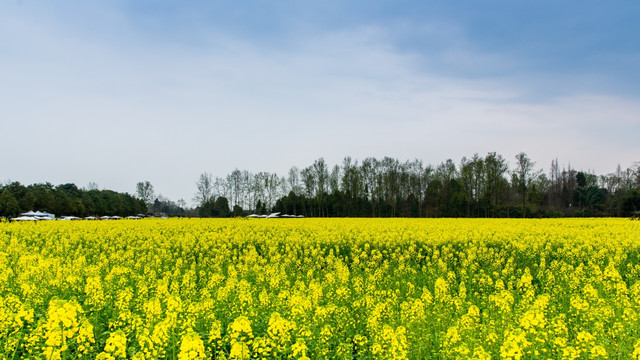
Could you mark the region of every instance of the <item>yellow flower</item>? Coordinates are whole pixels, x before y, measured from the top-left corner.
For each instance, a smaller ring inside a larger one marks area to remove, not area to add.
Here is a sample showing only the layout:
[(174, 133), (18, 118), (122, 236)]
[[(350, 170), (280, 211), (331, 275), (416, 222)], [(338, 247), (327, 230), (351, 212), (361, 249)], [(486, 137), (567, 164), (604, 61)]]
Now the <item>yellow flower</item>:
[(186, 334), (182, 338), (180, 348), (180, 352), (178, 356), (178, 360), (183, 360), (206, 359), (204, 343), (198, 334), (191, 329), (189, 329)]
[(231, 347), (229, 358), (232, 359), (244, 360), (245, 359), (250, 359), (251, 355), (249, 348), (246, 343), (242, 342), (234, 342)]
[(472, 357), (472, 359), (477, 360), (491, 360), (491, 355), (487, 352), (485, 350), (482, 346), (477, 346), (474, 350)]
[(448, 297), (448, 286), (446, 280), (445, 280), (441, 277), (440, 277), (436, 280), (435, 285), (435, 298), (441, 301), (445, 301)]
[(116, 358), (126, 358), (127, 339), (124, 333), (120, 329), (118, 331), (111, 333), (105, 344), (104, 352)]
[(640, 340), (638, 340), (634, 345), (634, 352), (633, 350), (632, 356), (634, 360), (640, 360)]
[(381, 329), (381, 333), (376, 336), (377, 340), (372, 349), (372, 353), (385, 359), (407, 359), (407, 350), (406, 329), (401, 326), (394, 330), (391, 326), (385, 324)]
[(546, 324), (545, 316), (543, 312), (537, 309), (532, 309), (524, 313), (520, 321), (520, 326), (524, 329), (531, 332), (535, 333), (535, 332), (545, 328)]
[(531, 344), (526, 338), (526, 332), (519, 328), (505, 332), (505, 338), (504, 342), (500, 348), (500, 352), (502, 359), (508, 359), (519, 360), (525, 355), (525, 351)]
[(237, 342), (241, 342), (243, 343), (250, 344), (253, 338), (253, 332), (251, 326), (251, 321), (245, 316), (240, 316), (233, 321), (228, 327), (228, 331), (232, 345)]
[(292, 356), (298, 359), (305, 360), (309, 359), (306, 354), (308, 349), (308, 348), (305, 343), (304, 339), (302, 339), (298, 338), (294, 344), (292, 346)]

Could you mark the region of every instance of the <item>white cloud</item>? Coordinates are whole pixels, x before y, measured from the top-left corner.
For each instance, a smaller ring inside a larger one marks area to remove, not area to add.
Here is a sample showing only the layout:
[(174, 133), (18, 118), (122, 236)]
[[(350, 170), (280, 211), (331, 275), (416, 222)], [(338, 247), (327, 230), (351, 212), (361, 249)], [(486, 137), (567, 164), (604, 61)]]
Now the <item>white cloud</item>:
[[(597, 173), (611, 172), (618, 162), (627, 167), (640, 151), (631, 136), (640, 132), (637, 116), (640, 112), (637, 101), (610, 95), (582, 93), (578, 88), (573, 95), (534, 103), (519, 101), (527, 86), (526, 81), (537, 82), (536, 78), (485, 78), (450, 77), (439, 73), (435, 65), (423, 67), (426, 55), (397, 52), (386, 29), (369, 27), (308, 35), (279, 49), (242, 39), (229, 38), (212, 31), (196, 35), (206, 48), (165, 41), (145, 42), (135, 36), (95, 38), (74, 32), (47, 17), (31, 26), (22, 22), (4, 23), (0, 35), (17, 34), (8, 49), (9, 55), (0, 59), (0, 76), (6, 86), (0, 87), (2, 130), (12, 135), (0, 145), (3, 154), (21, 154), (7, 157), (0, 179), (8, 177), (27, 183), (49, 181), (55, 183), (74, 182), (81, 186), (95, 180), (102, 188), (133, 192), (136, 181), (151, 180), (157, 191), (173, 199), (190, 199), (198, 173), (209, 171), (220, 177), (237, 167), (254, 171), (275, 171), (284, 176), (289, 166), (307, 166), (320, 156), (330, 163), (340, 163), (342, 157), (393, 156), (402, 160), (420, 158), (434, 165), (450, 157), (458, 162), (461, 157), (495, 150), (510, 160), (518, 151), (525, 151), (544, 169), (555, 156), (579, 168), (593, 168)], [(450, 58), (465, 66), (502, 61), (499, 56), (459, 49), (455, 44), (432, 57)], [(114, 15), (114, 22), (122, 25), (122, 20)]]

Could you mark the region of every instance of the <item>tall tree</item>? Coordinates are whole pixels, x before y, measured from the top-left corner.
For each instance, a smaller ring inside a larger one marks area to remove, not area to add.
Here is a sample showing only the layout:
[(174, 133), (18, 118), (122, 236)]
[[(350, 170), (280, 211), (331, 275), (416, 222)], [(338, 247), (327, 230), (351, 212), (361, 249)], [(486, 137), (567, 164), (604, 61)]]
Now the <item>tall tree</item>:
[(232, 173), (227, 176), (227, 183), (229, 184), (230, 194), (229, 198), (233, 206), (239, 205), (243, 196), (242, 191), (243, 193), (243, 173), (239, 169), (235, 169)]
[(205, 172), (201, 174), (196, 182), (196, 192), (193, 199), (195, 203), (201, 206), (206, 203), (211, 202), (213, 195), (213, 178), (211, 174)]
[[(304, 187), (304, 195), (309, 199), (315, 198), (316, 182), (317, 184), (315, 173), (312, 165), (303, 169), (300, 174), (301, 175), (302, 183)], [(307, 215), (314, 216), (315, 214), (313, 206), (308, 207), (305, 204), (305, 212)]]
[(328, 167), (324, 159), (325, 158), (320, 158), (315, 161), (313, 165), (313, 169), (315, 173), (316, 185), (316, 195), (320, 202), (321, 210), (322, 212), (322, 205), (323, 199), (326, 193), (328, 193), (329, 181), (329, 174)]
[(300, 173), (299, 169), (295, 166), (294, 166), (292, 167), (291, 167), (288, 173), (287, 183), (290, 191), (297, 195), (300, 195), (302, 191), (302, 187), (300, 183)]
[(492, 216), (496, 217), (496, 211), (500, 203), (500, 199), (505, 198), (508, 187), (508, 183), (504, 176), (508, 170), (508, 166), (505, 160), (501, 155), (494, 152), (490, 152), (485, 156), (486, 186), (486, 195), (488, 198), (491, 206)]
[(279, 195), (279, 191), (281, 187), (280, 183), (281, 179), (276, 173), (265, 173), (264, 182), (264, 187), (266, 196), (265, 200), (268, 210), (272, 210)]
[(379, 167), (379, 163), (377, 159), (370, 157), (363, 159), (360, 169), (360, 173), (364, 182), (365, 194), (369, 201), (371, 206), (372, 217), (376, 217), (376, 209), (377, 199), (379, 192), (378, 188), (377, 175)]
[(521, 197), (522, 211), (522, 216), (526, 218), (526, 211), (527, 191), (533, 180), (538, 176), (539, 172), (536, 172), (534, 168), (535, 164), (523, 151), (515, 156), (516, 162), (516, 166), (512, 174), (512, 183)]
[(460, 164), (460, 179), (462, 183), (465, 193), (467, 200), (467, 211), (466, 216), (469, 217), (471, 216), (471, 207), (475, 200), (474, 189), (474, 179), (473, 162), (465, 157), (463, 157)]
[(561, 173), (559, 169), (558, 158), (552, 161), (550, 169), (550, 185), (551, 187), (549, 192), (550, 196), (550, 202), (553, 209), (555, 212), (559, 207), (560, 203), (559, 202), (562, 191)]
[(341, 169), (339, 165), (335, 165), (332, 169), (332, 170), (329, 176), (329, 190), (332, 194), (340, 190), (340, 185)]
[(139, 199), (145, 203), (149, 209), (153, 207), (153, 201), (155, 197), (153, 185), (148, 181), (144, 181), (142, 182), (138, 182), (136, 186), (136, 193)]

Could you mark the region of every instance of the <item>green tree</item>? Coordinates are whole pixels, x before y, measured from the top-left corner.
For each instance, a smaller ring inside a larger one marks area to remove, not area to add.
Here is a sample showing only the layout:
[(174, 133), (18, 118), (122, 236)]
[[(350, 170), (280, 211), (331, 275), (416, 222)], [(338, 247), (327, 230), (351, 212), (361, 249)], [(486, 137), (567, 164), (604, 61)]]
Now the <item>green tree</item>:
[(233, 212), (232, 216), (237, 217), (243, 216), (244, 214), (242, 207), (236, 204), (236, 205), (233, 206)]
[(153, 185), (148, 181), (138, 182), (136, 186), (136, 193), (139, 199), (141, 199), (150, 209), (153, 205), (155, 196), (154, 191)]
[(223, 217), (228, 217), (230, 214), (229, 202), (227, 198), (225, 197), (220, 196), (215, 200), (214, 205), (214, 216)]
[(508, 166), (505, 160), (501, 155), (494, 152), (489, 152), (484, 160), (485, 168), (485, 195), (489, 202), (491, 208), (492, 216), (496, 217), (496, 211), (504, 198), (506, 197), (508, 187), (508, 183), (504, 176), (508, 170)]
[(485, 169), (484, 158), (479, 157), (476, 152), (471, 160), (463, 157), (460, 167), (460, 176), (464, 189), (467, 200), (467, 216), (471, 216), (471, 210), (473, 206), (475, 209), (475, 215), (479, 217), (480, 205), (480, 198), (484, 196), (485, 184)]
[(53, 185), (49, 183), (42, 184), (34, 184), (27, 186), (29, 194), (33, 197), (33, 210), (47, 211), (55, 213), (55, 198), (54, 200), (55, 193)]
[(540, 172), (536, 172), (534, 169), (535, 163), (523, 151), (515, 156), (516, 162), (516, 167), (513, 171), (512, 176), (512, 183), (515, 188), (517, 193), (521, 195), (522, 211), (522, 216), (526, 217), (527, 192), (534, 178), (536, 178)]
[(20, 213), (20, 209), (19, 204), (11, 192), (5, 189), (0, 192), (0, 216), (14, 216)]

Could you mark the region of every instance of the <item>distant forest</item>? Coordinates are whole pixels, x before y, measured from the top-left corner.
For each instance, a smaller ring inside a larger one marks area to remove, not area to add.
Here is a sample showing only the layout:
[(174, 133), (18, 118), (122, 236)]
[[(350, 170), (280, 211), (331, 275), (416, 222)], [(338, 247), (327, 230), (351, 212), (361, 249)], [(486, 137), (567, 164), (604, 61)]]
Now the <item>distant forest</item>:
[(196, 180), (195, 209), (188, 209), (184, 200), (174, 202), (162, 196), (155, 196), (152, 185), (148, 181), (138, 183), (135, 196), (106, 190), (80, 189), (74, 184), (53, 186), (47, 183), (25, 186), (13, 181), (0, 187), (0, 216), (13, 216), (29, 210), (40, 210), (62, 215), (86, 216), (91, 215), (117, 215), (124, 216), (149, 212), (171, 216), (227, 217), (275, 212), (312, 217), (542, 217), (629, 216), (640, 209), (640, 162), (625, 169), (618, 166), (615, 172), (602, 175), (560, 166), (557, 159), (552, 161), (547, 172), (541, 169), (524, 153), (517, 154), (512, 169), (503, 156), (492, 152), (483, 157), (476, 154), (469, 158), (465, 157), (457, 164), (451, 159), (436, 166), (426, 165), (420, 160), (402, 162), (393, 158), (367, 158), (361, 161), (346, 157), (341, 165), (329, 166), (322, 157), (306, 168), (291, 167), (286, 177), (266, 172), (253, 173), (237, 169), (224, 177), (217, 177), (205, 172)]
[(75, 184), (66, 184), (55, 186), (48, 183), (25, 186), (17, 182), (12, 182), (0, 188), (0, 216), (13, 217), (30, 210), (37, 210), (49, 212), (59, 216), (78, 216), (83, 217), (93, 215), (126, 216), (147, 212), (147, 206), (143, 201), (131, 195), (107, 190), (93, 190), (79, 189)]

